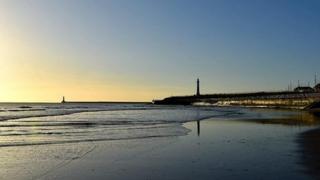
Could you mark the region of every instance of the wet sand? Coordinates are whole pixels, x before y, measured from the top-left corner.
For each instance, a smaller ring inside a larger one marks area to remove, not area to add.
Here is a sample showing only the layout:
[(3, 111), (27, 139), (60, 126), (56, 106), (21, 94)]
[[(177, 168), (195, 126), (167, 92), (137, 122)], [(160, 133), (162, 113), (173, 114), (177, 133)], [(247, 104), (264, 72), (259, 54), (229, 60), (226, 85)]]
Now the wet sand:
[(292, 125), (254, 121), (208, 119), (200, 122), (185, 122), (184, 127), (192, 131), (185, 136), (123, 140), (92, 142), (44, 145), (19, 147), (8, 147), (0, 148), (0, 176), (4, 179), (315, 179), (319, 168), (319, 158), (314, 159), (320, 147), (316, 143), (320, 130), (313, 130), (318, 126), (313, 126), (296, 124)]
[(310, 175), (315, 179), (320, 179), (320, 132), (320, 128), (310, 130), (300, 134), (297, 140), (297, 141), (300, 146), (299, 150), (300, 154), (300, 163), (305, 167), (304, 172)]

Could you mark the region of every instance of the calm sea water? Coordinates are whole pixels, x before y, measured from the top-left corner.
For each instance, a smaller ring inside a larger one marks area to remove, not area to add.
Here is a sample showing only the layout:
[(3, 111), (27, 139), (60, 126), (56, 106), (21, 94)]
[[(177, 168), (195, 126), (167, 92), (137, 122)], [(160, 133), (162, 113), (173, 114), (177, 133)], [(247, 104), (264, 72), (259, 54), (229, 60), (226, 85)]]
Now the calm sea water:
[(8, 104), (0, 104), (0, 147), (9, 146), (35, 145), (46, 144), (53, 144), (73, 142), (112, 140), (170, 136), (175, 136), (187, 134), (189, 130), (182, 126), (181, 123), (195, 120), (199, 120), (211, 117), (219, 117), (223, 118), (243, 116), (247, 115), (243, 110), (236, 108), (232, 108), (177, 106), (157, 106), (150, 104), (121, 104), (107, 103), (87, 104), (83, 103), (63, 104), (42, 104), (38, 103), (32, 104), (24, 104), (10, 103)]

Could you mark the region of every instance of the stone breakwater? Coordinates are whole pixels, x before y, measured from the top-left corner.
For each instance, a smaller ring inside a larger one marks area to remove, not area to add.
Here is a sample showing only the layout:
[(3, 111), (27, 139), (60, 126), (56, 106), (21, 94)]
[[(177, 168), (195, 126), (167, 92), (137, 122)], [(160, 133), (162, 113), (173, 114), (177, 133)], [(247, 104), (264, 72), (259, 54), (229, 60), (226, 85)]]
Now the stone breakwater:
[(284, 108), (288, 108), (303, 109), (309, 107), (314, 104), (320, 102), (320, 93), (308, 93), (286, 92), (260, 92), (256, 93), (250, 93), (228, 94), (214, 94), (210, 95), (190, 96), (178, 96), (166, 98), (162, 100), (154, 101), (155, 104), (169, 104), (192, 105), (204, 105), (227, 106), (244, 106), (261, 107)]

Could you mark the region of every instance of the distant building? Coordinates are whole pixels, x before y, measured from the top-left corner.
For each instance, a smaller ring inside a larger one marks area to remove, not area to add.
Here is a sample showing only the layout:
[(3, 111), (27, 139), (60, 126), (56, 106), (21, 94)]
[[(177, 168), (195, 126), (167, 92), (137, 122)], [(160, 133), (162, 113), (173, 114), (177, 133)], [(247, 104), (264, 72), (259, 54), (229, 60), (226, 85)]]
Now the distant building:
[(314, 87), (314, 91), (319, 92), (320, 92), (320, 83), (318, 84)]
[(300, 87), (296, 87), (294, 90), (294, 92), (308, 93), (309, 92), (314, 92), (316, 91), (312, 88), (308, 86), (298, 86)]

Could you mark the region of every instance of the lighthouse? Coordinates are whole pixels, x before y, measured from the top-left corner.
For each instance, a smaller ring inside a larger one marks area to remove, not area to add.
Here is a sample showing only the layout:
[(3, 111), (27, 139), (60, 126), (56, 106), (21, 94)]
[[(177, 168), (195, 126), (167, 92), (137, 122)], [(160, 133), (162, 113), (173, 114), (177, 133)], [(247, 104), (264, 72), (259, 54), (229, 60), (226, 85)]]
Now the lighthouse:
[(62, 103), (66, 103), (64, 95), (61, 102)]
[(197, 89), (196, 96), (200, 96), (200, 82), (198, 77), (197, 79)]

